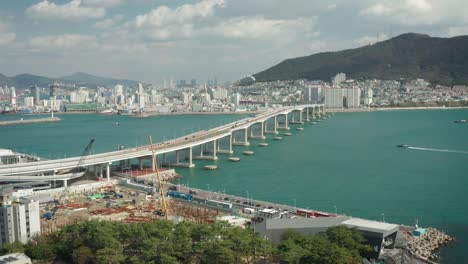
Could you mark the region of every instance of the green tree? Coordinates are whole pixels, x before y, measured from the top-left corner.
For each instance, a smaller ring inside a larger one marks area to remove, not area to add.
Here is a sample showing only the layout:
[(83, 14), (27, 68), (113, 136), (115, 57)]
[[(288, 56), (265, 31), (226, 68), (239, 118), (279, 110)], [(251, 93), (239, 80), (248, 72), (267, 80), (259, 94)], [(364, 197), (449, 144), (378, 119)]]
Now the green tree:
[(96, 255), (96, 257), (97, 263), (104, 264), (113, 264), (120, 263), (124, 262), (125, 258), (125, 257), (122, 252), (117, 251), (116, 252), (114, 248), (106, 248), (108, 247), (97, 250)]
[(95, 258), (93, 253), (91, 249), (90, 248), (85, 246), (81, 246), (73, 251), (72, 256), (73, 263), (84, 264), (93, 263), (95, 262)]
[(25, 249), (25, 245), (20, 242), (16, 242), (12, 243), (7, 243), (2, 246), (2, 253), (4, 254), (19, 253), (23, 253)]

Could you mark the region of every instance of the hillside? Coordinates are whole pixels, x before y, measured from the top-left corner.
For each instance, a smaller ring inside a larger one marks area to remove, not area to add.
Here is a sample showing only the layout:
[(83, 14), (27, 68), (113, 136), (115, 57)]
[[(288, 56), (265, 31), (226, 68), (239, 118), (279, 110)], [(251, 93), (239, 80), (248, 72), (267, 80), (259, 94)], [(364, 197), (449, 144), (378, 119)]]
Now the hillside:
[(420, 34), (408, 33), (387, 40), (363, 47), (334, 52), (325, 52), (303, 57), (288, 59), (264, 71), (258, 73), (253, 76), (259, 81), (305, 79), (314, 80), (318, 79), (329, 81), (331, 77), (340, 72), (346, 73), (349, 78), (358, 79), (379, 78), (377, 79), (423, 78), (431, 82), (442, 84), (468, 84), (468, 36), (463, 36), (448, 38), (438, 38)]
[(0, 73), (0, 86), (8, 85), (9, 86), (13, 86), (19, 89), (28, 88), (33, 85), (45, 87), (55, 82), (77, 84), (85, 86), (92, 88), (99, 86), (111, 87), (117, 84), (121, 84), (127, 86), (136, 86), (139, 82), (130, 80), (108, 78), (96, 76), (85, 73), (78, 72), (71, 75), (59, 78), (52, 78), (41, 76), (29, 74), (20, 74), (12, 77), (8, 77)]

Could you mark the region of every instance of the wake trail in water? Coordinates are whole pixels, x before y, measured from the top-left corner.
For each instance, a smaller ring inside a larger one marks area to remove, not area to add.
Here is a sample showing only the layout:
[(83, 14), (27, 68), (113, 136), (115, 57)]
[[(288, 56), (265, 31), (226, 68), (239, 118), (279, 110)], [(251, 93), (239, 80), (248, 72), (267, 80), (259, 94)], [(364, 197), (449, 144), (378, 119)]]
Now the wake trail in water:
[(455, 150), (445, 149), (426, 148), (419, 147), (408, 147), (408, 149), (418, 150), (427, 151), (439, 152), (454, 153), (464, 154), (468, 154), (468, 151)]

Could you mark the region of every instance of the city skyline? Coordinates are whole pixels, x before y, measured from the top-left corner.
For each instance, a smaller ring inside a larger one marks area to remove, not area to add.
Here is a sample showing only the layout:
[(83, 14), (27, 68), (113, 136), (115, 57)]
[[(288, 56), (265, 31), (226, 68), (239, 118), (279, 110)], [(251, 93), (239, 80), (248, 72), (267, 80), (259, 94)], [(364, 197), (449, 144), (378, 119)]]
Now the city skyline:
[(207, 80), (216, 77), (220, 80), (234, 81), (242, 76), (258, 72), (288, 58), (312, 54), (317, 52), (357, 47), (379, 41), (407, 32), (427, 33), (433, 36), (448, 37), (468, 33), (468, 21), (463, 15), (463, 6), (468, 4), (451, 1), (405, 0), (395, 2), (387, 1), (297, 1), (290, 3), (258, 1), (254, 2), (222, 0), (178, 1), (75, 0), (51, 1), (8, 1), (1, 4), (0, 35), (0, 46), (5, 52), (0, 55), (0, 72), (9, 76), (22, 73), (27, 73), (57, 77), (80, 71), (108, 77), (132, 79), (152, 83), (161, 83), (167, 78)]

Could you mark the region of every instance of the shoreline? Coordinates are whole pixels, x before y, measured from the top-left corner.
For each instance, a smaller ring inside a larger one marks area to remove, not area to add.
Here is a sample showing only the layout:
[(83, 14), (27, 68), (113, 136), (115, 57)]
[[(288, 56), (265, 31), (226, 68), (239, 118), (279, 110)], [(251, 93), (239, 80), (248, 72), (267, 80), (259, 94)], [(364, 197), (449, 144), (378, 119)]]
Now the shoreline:
[(459, 106), (461, 107), (390, 107), (368, 108), (362, 108), (340, 109), (325, 109), (325, 112), (370, 112), (389, 111), (396, 111), (417, 110), (451, 110), (464, 109), (468, 109), (468, 107), (464, 106)]

